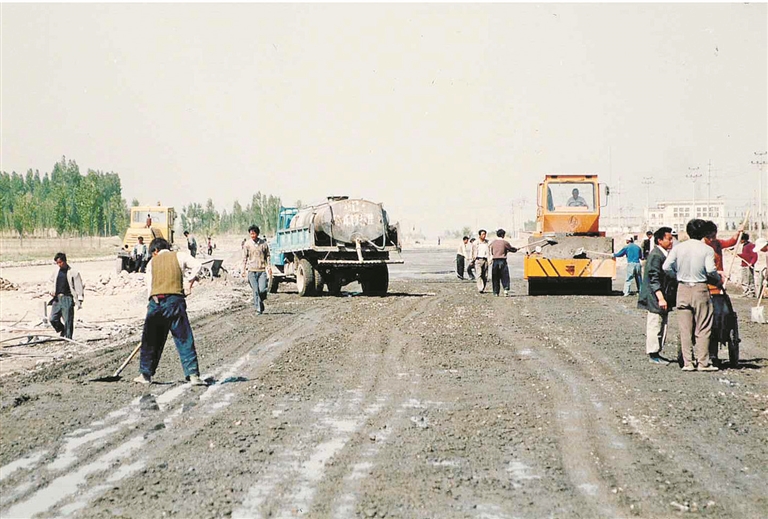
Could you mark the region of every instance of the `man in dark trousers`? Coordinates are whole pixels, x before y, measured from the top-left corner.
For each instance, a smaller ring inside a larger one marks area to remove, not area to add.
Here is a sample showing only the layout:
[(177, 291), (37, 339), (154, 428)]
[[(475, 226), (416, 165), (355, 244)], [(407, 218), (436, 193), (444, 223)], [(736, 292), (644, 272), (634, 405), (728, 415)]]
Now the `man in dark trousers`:
[(646, 237), (642, 243), (642, 259), (646, 261), (653, 247), (655, 242), (654, 233), (650, 230), (646, 232)]
[(670, 362), (663, 358), (661, 354), (666, 337), (669, 313), (676, 304), (677, 280), (663, 271), (662, 265), (666, 259), (673, 242), (672, 231), (671, 227), (660, 227), (653, 235), (655, 245), (651, 250), (646, 258), (645, 270), (637, 307), (647, 311), (646, 336), (646, 352), (651, 363), (666, 365)]
[(509, 295), (510, 283), (509, 273), (507, 263), (507, 253), (510, 252), (516, 253), (518, 249), (514, 247), (505, 240), (505, 232), (502, 228), (496, 231), (497, 237), (490, 245), (490, 253), (493, 261), (491, 269), (492, 285), (494, 295), (499, 296), (502, 285), (503, 286), (505, 298)]
[(58, 268), (53, 277), (53, 285), (50, 293), (52, 297), (52, 309), (49, 321), (53, 327), (61, 336), (72, 339), (74, 325), (75, 303), (80, 310), (84, 297), (84, 288), (80, 273), (68, 265), (66, 255), (62, 252), (55, 254), (54, 261)]
[(456, 266), (457, 278), (464, 280), (465, 264), (468, 257), (467, 251), (469, 239), (468, 235), (462, 238), (462, 243), (458, 245), (456, 260)]
[(158, 366), (169, 330), (173, 337), (179, 354), (185, 377), (193, 385), (206, 385), (205, 381), (201, 380), (194, 340), (186, 309), (186, 302), (184, 290), (184, 270), (190, 271), (188, 288), (190, 292), (202, 268), (201, 263), (184, 251), (171, 252), (169, 243), (164, 238), (154, 238), (150, 244), (149, 251), (151, 258), (146, 270), (149, 301), (143, 330), (140, 361), (140, 375), (133, 381), (144, 384), (150, 384)]

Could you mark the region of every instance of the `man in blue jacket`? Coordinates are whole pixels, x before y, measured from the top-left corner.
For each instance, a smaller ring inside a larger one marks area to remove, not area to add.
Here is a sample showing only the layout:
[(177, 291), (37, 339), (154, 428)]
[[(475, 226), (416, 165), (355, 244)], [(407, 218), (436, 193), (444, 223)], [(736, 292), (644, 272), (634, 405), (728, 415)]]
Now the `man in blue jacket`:
[(669, 251), (672, 247), (672, 229), (668, 227), (661, 227), (653, 233), (653, 240), (655, 244), (647, 255), (643, 280), (638, 302), (638, 308), (647, 310), (646, 341), (646, 352), (651, 363), (666, 365), (670, 363), (660, 355), (665, 342), (669, 313), (676, 305), (677, 279), (665, 273), (662, 267)]
[(628, 297), (631, 293), (631, 284), (634, 279), (637, 288), (639, 293), (641, 284), (642, 272), (640, 261), (642, 256), (642, 249), (634, 243), (634, 238), (630, 235), (626, 235), (626, 242), (628, 244), (612, 256), (616, 258), (626, 256), (627, 258), (627, 264), (626, 279), (624, 287), (623, 295)]

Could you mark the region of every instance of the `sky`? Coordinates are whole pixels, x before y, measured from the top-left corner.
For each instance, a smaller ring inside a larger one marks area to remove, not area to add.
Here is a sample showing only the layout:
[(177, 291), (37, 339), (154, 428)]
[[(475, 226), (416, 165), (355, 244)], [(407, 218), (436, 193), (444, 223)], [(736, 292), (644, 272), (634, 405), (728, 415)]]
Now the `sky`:
[[(77, 162), (83, 174), (89, 169), (120, 173), (125, 200), (181, 206), (210, 199), (229, 212), (235, 199), (245, 206), (256, 191), (281, 197), (285, 205), (322, 202), (328, 194), (381, 201), (393, 221), (430, 235), (467, 226), (493, 228), (536, 217), (536, 187), (545, 174), (594, 173), (612, 187), (611, 210), (640, 213), (647, 202), (697, 197), (722, 195), (734, 205), (755, 201), (759, 176), (754, 153), (768, 150), (768, 3), (589, 4), (411, 4), (201, 4), (14, 4), (2, 3), (1, 14), (0, 168), (5, 172), (50, 171), (62, 155)], [(696, 166), (703, 176), (694, 183), (687, 176)]]

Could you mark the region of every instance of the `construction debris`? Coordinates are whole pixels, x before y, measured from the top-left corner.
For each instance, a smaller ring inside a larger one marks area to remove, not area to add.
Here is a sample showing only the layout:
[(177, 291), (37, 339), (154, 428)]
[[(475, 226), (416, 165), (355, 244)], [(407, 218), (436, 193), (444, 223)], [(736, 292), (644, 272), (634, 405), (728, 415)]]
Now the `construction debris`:
[(18, 285), (15, 284), (10, 281), (0, 277), (0, 291), (14, 291), (19, 289)]

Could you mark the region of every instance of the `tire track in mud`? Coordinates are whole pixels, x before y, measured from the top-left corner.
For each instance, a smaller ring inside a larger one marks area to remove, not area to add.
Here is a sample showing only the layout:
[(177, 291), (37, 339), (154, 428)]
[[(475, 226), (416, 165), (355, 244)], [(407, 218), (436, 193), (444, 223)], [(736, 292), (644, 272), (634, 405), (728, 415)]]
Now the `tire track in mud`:
[[(298, 320), (280, 331), (281, 341), (269, 336), (232, 364), (222, 366), (202, 376), (216, 380), (198, 397), (189, 384), (180, 385), (155, 394), (149, 393), (132, 401), (129, 405), (111, 412), (104, 418), (66, 435), (56, 458), (44, 468), (56, 479), (39, 484), (33, 494), (28, 493), (32, 486), (29, 479), (8, 490), (10, 497), (2, 506), (13, 504), (2, 513), (10, 517), (30, 517), (56, 507), (76, 493), (82, 494), (79, 500), (58, 509), (55, 515), (66, 516), (83, 508), (93, 499), (119, 481), (143, 468), (147, 462), (146, 457), (127, 463), (141, 449), (146, 449), (149, 444), (162, 451), (164, 443), (176, 444), (195, 434), (195, 427), (188, 426), (181, 430), (173, 427), (175, 421), (188, 409), (193, 410), (186, 419), (187, 424), (196, 417), (206, 419), (228, 405), (234, 392), (219, 395), (224, 385), (242, 378), (241, 373), (248, 373), (270, 363), (288, 347), (290, 339), (315, 325), (321, 319), (322, 309), (317, 309), (301, 315)], [(117, 468), (116, 472), (106, 478), (106, 485), (95, 485), (96, 474)], [(29, 462), (23, 468), (34, 471), (38, 464)], [(212, 338), (224, 337), (219, 326)], [(245, 345), (246, 335), (236, 349)], [(177, 406), (180, 397), (184, 402)], [(17, 482), (20, 477), (10, 477)], [(136, 430), (144, 431), (135, 435)]]
[[(756, 474), (747, 476), (740, 470), (743, 462), (734, 461), (734, 454), (750, 447), (734, 444), (728, 446), (728, 455), (712, 445), (712, 433), (700, 427), (717, 427), (717, 412), (708, 413), (707, 420), (697, 420), (696, 412), (710, 411), (708, 406), (685, 404), (688, 400), (699, 397), (702, 393), (716, 390), (717, 378), (700, 373), (686, 374), (671, 366), (651, 366), (644, 357), (644, 325), (641, 315), (615, 308), (605, 309), (605, 301), (593, 298), (579, 298), (568, 310), (529, 299), (522, 314), (533, 328), (538, 328), (546, 346), (538, 349), (544, 364), (561, 378), (563, 386), (560, 407), (561, 427), (576, 431), (578, 442), (564, 434), (563, 456), (574, 458), (570, 472), (579, 476), (576, 467), (584, 467), (590, 457), (595, 459), (591, 479), (599, 482), (600, 495), (610, 497), (605, 490), (609, 487), (619, 503), (630, 508), (625, 513), (656, 516), (693, 508), (718, 517), (760, 517), (766, 508), (765, 497), (749, 500), (740, 499), (734, 496), (764, 496), (765, 479)], [(613, 320), (613, 328), (625, 330), (628, 348), (601, 341), (606, 335), (599, 331), (605, 320)], [(566, 313), (575, 323), (582, 314), (602, 317), (575, 327), (564, 326)], [(667, 409), (684, 417), (676, 423), (670, 423)], [(589, 328), (593, 330), (592, 335), (582, 333)]]
[(411, 301), (406, 297), (393, 297), (379, 301), (375, 299), (359, 300), (357, 306), (379, 306), (386, 309), (386, 313), (377, 313), (375, 319), (358, 324), (355, 320), (361, 312), (354, 307), (342, 315), (338, 315), (333, 326), (317, 331), (319, 340), (337, 333), (339, 327), (356, 330), (344, 346), (337, 361), (344, 365), (361, 357), (370, 369), (361, 371), (340, 385), (346, 390), (339, 394), (339, 387), (330, 388), (334, 394), (325, 396), (314, 405), (307, 416), (292, 416), (290, 422), (312, 424), (302, 430), (286, 445), (281, 446), (281, 452), (276, 461), (268, 466), (265, 473), (249, 491), (232, 517), (290, 517), (299, 516), (356, 517), (358, 483), (374, 467), (376, 454), (386, 446), (386, 440), (398, 426), (393, 420), (404, 414), (414, 380), (418, 383), (418, 377), (408, 372), (408, 344), (403, 341), (400, 331), (386, 323), (407, 324), (434, 304), (429, 300), (422, 308), (412, 308), (425, 301)]

